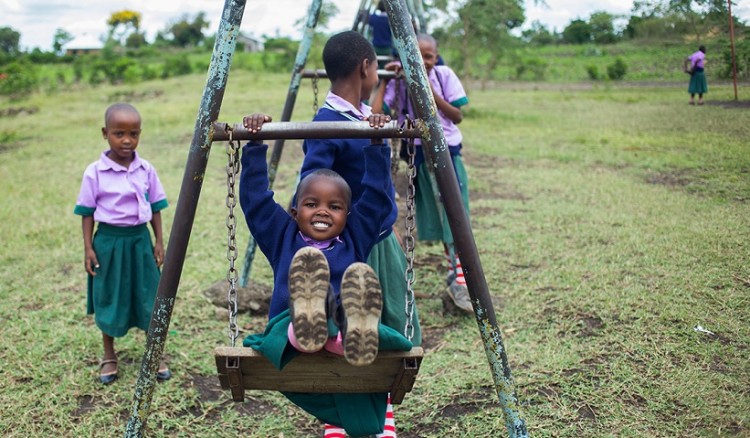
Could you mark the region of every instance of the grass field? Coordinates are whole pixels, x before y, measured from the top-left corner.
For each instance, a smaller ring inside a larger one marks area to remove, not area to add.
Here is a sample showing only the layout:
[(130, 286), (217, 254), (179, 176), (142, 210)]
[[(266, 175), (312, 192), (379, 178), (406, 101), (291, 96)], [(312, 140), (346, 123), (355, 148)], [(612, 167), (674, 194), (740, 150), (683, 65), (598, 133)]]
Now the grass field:
[[(669, 86), (499, 83), (482, 91), (469, 87), (470, 106), (462, 126), (471, 193), (472, 224), (490, 289), (501, 305), (496, 310), (515, 378), (521, 413), (533, 437), (689, 437), (750, 436), (750, 152), (750, 115), (746, 106), (731, 106), (732, 87), (712, 83), (707, 106), (688, 107), (685, 83)], [(205, 76), (196, 75), (130, 86), (84, 88), (10, 102), (0, 99), (0, 111), (27, 109), (19, 115), (0, 117), (0, 237), (0, 325), (0, 435), (11, 437), (50, 436), (121, 436), (128, 418), (145, 336), (135, 330), (117, 342), (121, 379), (104, 388), (97, 381), (102, 336), (85, 312), (85, 283), (80, 219), (72, 213), (83, 170), (107, 146), (100, 136), (103, 109), (114, 100), (129, 100), (141, 110), (145, 125), (139, 152), (156, 166), (173, 205), (163, 213), (169, 233)], [(226, 323), (202, 294), (207, 287), (226, 276), (225, 155), (218, 145), (211, 154), (165, 350), (176, 377), (155, 389), (148, 436), (213, 437), (318, 437), (321, 426), (278, 394), (252, 392), (248, 403), (236, 404), (218, 387), (212, 355), (214, 347), (226, 343)], [(414, 390), (395, 411), (401, 437), (505, 436), (505, 426), (474, 318), (442, 313), (442, 271), (439, 246), (419, 244), (417, 251), (419, 304), (427, 353)], [(236, 71), (230, 77), (220, 120), (238, 123), (244, 114), (260, 111), (279, 117), (289, 77)], [(274, 188), (281, 199), (289, 199), (301, 157), (298, 142), (289, 142)], [(301, 91), (294, 120), (310, 120), (312, 97), (307, 88)], [(243, 315), (239, 319), (245, 334), (262, 330), (266, 318)], [(254, 267), (253, 281), (271, 284), (269, 265), (259, 256)], [(747, 105), (747, 85), (739, 90)]]

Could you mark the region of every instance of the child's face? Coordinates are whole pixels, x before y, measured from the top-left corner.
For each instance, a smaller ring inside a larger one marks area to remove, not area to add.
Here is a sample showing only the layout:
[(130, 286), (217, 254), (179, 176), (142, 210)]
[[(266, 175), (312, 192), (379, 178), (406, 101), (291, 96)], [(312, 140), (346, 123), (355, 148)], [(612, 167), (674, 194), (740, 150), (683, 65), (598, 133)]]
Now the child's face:
[(133, 160), (134, 152), (138, 145), (141, 131), (141, 121), (140, 117), (137, 113), (130, 111), (117, 111), (110, 115), (107, 121), (106, 126), (102, 128), (103, 138), (107, 140), (110, 148), (109, 158), (118, 163), (123, 164), (128, 164)]
[(436, 64), (438, 55), (436, 46), (428, 41), (419, 41), (419, 47), (420, 51), (425, 67), (426, 71), (429, 73)]
[(297, 201), (297, 207), (291, 209), (292, 216), (297, 223), (299, 229), (307, 236), (319, 241), (331, 239), (341, 234), (346, 224), (348, 209), (348, 203), (343, 189), (338, 182), (330, 178), (322, 176), (318, 176), (308, 182), (299, 195)]
[(377, 61), (371, 61), (367, 60), (367, 65), (362, 67), (365, 71), (365, 77), (363, 78), (362, 85), (361, 95), (363, 99), (369, 99), (372, 92), (379, 80), (378, 75), (378, 68)]

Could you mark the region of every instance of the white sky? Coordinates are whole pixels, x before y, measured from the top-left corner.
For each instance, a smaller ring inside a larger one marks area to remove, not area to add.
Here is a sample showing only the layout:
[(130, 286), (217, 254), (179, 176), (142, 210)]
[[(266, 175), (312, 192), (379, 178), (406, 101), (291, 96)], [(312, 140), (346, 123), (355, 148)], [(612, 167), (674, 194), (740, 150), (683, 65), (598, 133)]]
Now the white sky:
[[(0, 27), (10, 27), (21, 33), (20, 45), (22, 49), (39, 48), (50, 51), (56, 29), (61, 28), (76, 36), (98, 37), (106, 33), (106, 21), (113, 12), (126, 9), (140, 12), (142, 16), (142, 28), (146, 31), (148, 40), (152, 41), (157, 31), (165, 29), (169, 23), (178, 20), (186, 13), (191, 19), (202, 10), (210, 23), (207, 33), (216, 33), (224, 4), (224, 0), (76, 0), (0, 0)], [(294, 22), (306, 16), (310, 0), (272, 0), (268, 1), (248, 0), (242, 22), (242, 32), (256, 36), (279, 34), (299, 38), (299, 30), (294, 28)], [(579, 18), (587, 19), (592, 12), (604, 11), (614, 14), (627, 14), (632, 6), (632, 0), (547, 0), (548, 8), (535, 6), (533, 1), (526, 0), (526, 26), (536, 19), (552, 29), (562, 30), (572, 19)], [(340, 12), (329, 27), (330, 31), (346, 30), (352, 26), (359, 0), (328, 0), (336, 4)], [(750, 19), (750, 0), (739, 0), (733, 11), (742, 21)]]

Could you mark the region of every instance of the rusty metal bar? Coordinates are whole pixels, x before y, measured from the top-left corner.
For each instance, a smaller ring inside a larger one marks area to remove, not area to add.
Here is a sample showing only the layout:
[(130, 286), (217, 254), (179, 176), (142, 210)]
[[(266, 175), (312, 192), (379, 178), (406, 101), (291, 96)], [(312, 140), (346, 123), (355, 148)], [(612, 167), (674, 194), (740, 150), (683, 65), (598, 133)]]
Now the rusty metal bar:
[(157, 370), (164, 350), (173, 308), (203, 181), (211, 145), (212, 123), (218, 117), (238, 36), (246, 0), (226, 0), (223, 11), (209, 68), (207, 80), (197, 117), (182, 184), (175, 212), (162, 274), (159, 284), (147, 336), (145, 350), (136, 384), (133, 404), (124, 437), (142, 437), (150, 411)]
[[(313, 43), (315, 31), (322, 6), (322, 0), (313, 0), (309, 9), (302, 40), (298, 49), (287, 95), (281, 116), (281, 122), (290, 121), (300, 86), (303, 70)], [(240, 287), (247, 287), (256, 250), (257, 243), (250, 233), (249, 238), (243, 262), (243, 266), (239, 281)], [(275, 139), (268, 167), (269, 179), (269, 190), (272, 189), (285, 143), (285, 139)]]
[[(326, 71), (323, 69), (318, 69), (316, 70), (306, 70), (302, 71), (302, 78), (328, 78)], [(392, 71), (382, 69), (378, 69), (378, 75), (379, 79), (392, 79), (398, 76), (396, 73)]]
[(493, 377), (497, 394), (505, 416), (506, 427), (511, 438), (528, 438), (525, 422), (518, 413), (518, 402), (508, 361), (476, 245), (468, 218), (464, 208), (445, 137), (437, 113), (437, 109), (427, 77), (405, 0), (384, 0), (395, 44), (403, 66), (410, 96), (415, 108), (416, 116), (423, 120), (423, 149), (427, 165), (432, 167), (443, 202), (467, 283), (480, 333)]
[(412, 138), (421, 137), (421, 131), (417, 128), (400, 127), (396, 121), (391, 121), (381, 128), (376, 129), (369, 126), (369, 122), (365, 121), (358, 122), (345, 121), (341, 122), (273, 122), (265, 123), (261, 131), (256, 133), (251, 133), (241, 124), (230, 125), (225, 123), (214, 123), (213, 141), (228, 141), (231, 130), (233, 140), (239, 140), (298, 139), (358, 138)]

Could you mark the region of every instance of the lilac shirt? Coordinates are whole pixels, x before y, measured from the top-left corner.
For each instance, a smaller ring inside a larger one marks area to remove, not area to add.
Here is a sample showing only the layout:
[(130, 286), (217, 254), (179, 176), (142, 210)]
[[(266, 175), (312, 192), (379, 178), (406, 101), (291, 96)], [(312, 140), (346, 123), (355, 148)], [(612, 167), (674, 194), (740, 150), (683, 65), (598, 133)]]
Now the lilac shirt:
[(324, 102), (332, 109), (340, 113), (351, 116), (352, 119), (366, 120), (372, 113), (372, 108), (363, 102), (360, 102), (359, 108), (355, 108), (351, 103), (330, 91), (329, 91)]
[[(454, 106), (459, 107), (469, 103), (465, 91), (457, 75), (448, 66), (434, 66), (427, 77), (435, 91), (443, 97), (443, 99), (450, 103)], [(443, 128), (446, 141), (449, 146), (456, 146), (462, 143), (462, 134), (458, 127), (449, 118), (444, 115), (442, 111), (438, 110), (439, 119)], [(392, 80), (388, 82), (384, 96), (384, 103), (393, 110), (396, 98), (396, 80)], [(403, 120), (402, 110), (403, 108), (403, 101), (406, 94), (406, 83), (402, 79), (399, 85), (401, 95), (399, 103), (399, 122)], [(409, 101), (409, 115), (414, 118), (414, 112)], [(421, 144), (421, 139), (417, 138), (414, 144)]]
[(108, 158), (109, 150), (102, 152), (99, 160), (89, 165), (85, 170), (74, 213), (83, 216), (93, 215), (95, 221), (116, 226), (134, 226), (150, 222), (153, 214), (168, 206), (166, 196), (155, 169), (150, 163), (142, 159), (134, 151), (134, 158), (128, 169)]
[(706, 54), (699, 50), (694, 53), (690, 55), (688, 59), (690, 60), (692, 66), (695, 67), (703, 69), (704, 67), (705, 55)]

